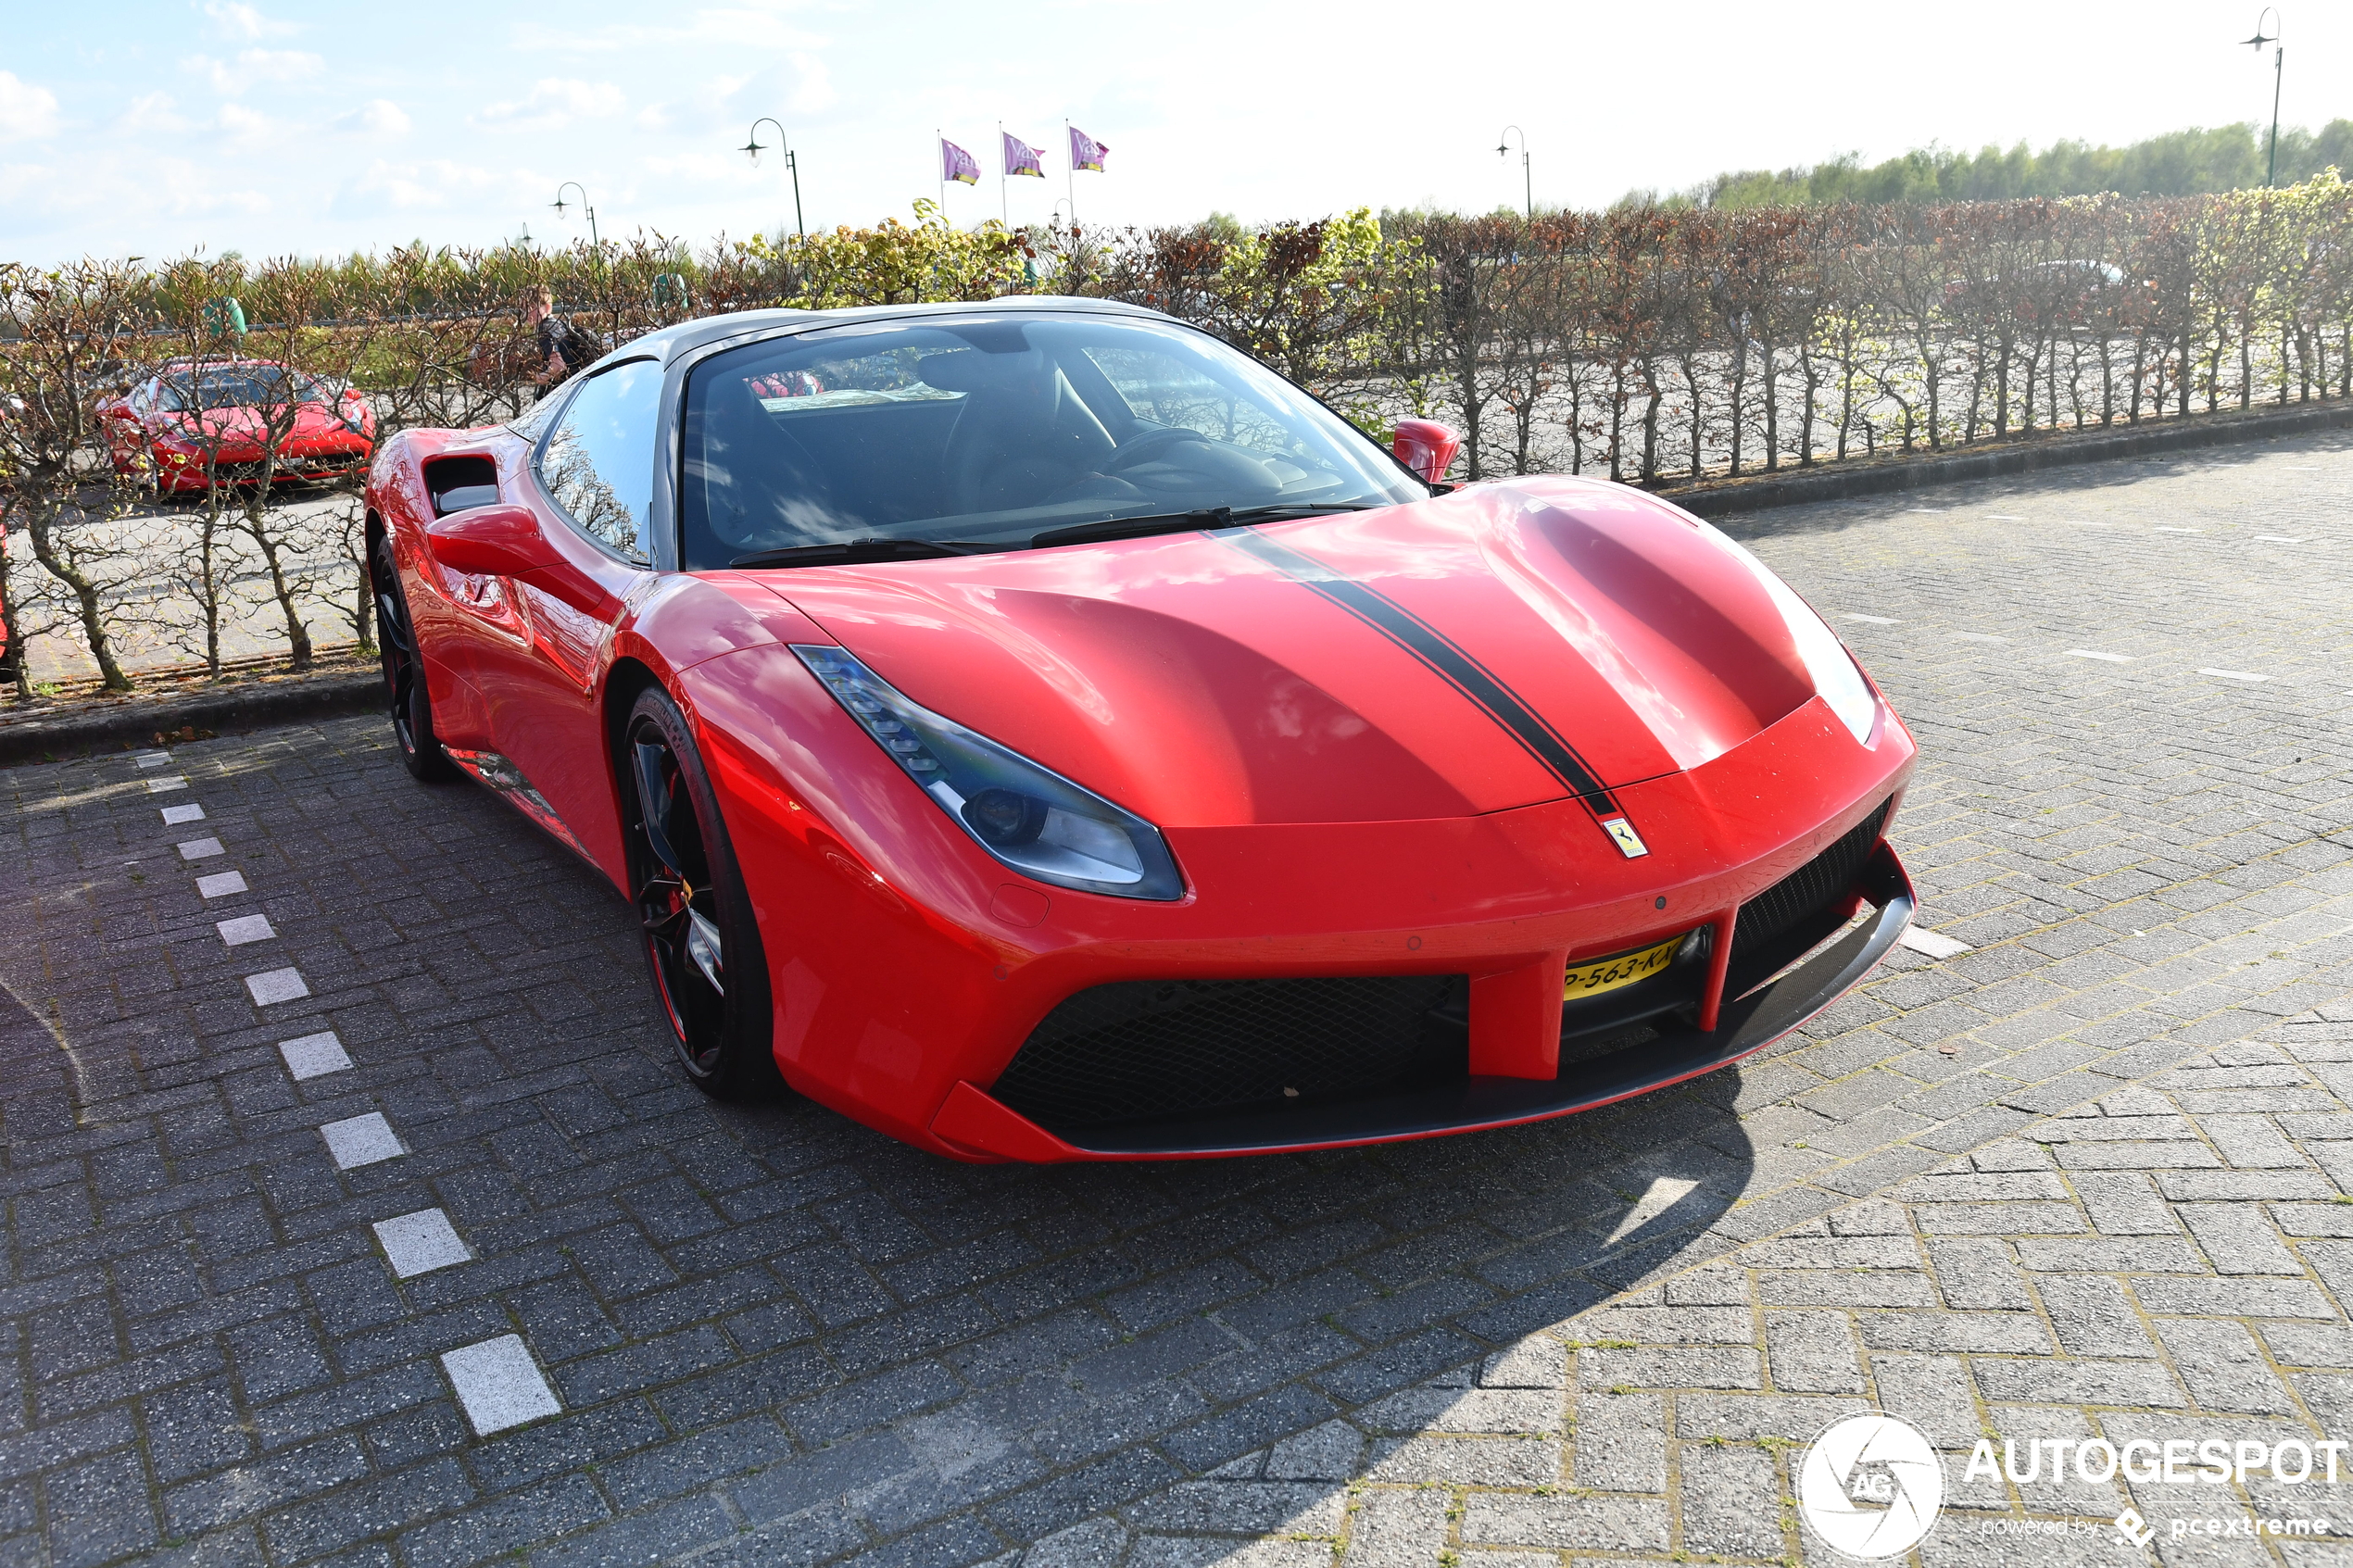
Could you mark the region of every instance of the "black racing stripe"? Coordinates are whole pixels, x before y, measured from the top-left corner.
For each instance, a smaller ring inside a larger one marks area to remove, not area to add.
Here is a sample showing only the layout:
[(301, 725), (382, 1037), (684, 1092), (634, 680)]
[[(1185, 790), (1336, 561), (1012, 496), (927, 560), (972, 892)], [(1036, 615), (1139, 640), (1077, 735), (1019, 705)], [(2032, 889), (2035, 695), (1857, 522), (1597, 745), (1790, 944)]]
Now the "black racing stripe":
[(1592, 770), (1562, 735), (1478, 659), (1433, 628), (1365, 583), (1247, 528), (1214, 531), (1212, 536), (1284, 573), (1373, 627), (1451, 684), (1489, 715), (1567, 788), (1603, 816), (1619, 814), (1616, 801)]

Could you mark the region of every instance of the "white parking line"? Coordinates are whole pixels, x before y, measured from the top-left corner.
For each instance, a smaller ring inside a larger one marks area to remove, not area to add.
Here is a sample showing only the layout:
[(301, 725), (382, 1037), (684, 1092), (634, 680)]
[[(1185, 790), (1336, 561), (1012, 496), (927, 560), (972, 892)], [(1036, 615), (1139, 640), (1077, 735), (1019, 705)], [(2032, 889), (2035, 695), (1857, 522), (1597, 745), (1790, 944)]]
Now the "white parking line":
[(268, 1005), (299, 998), (309, 995), (309, 988), (296, 967), (287, 967), (245, 977), (245, 983), (254, 1001), (258, 1005)]
[(2068, 656), (2084, 658), (2098, 660), (2115, 662), (2131, 662), (2130, 657), (2093, 650), (2077, 648), (2067, 650)]
[(189, 786), (185, 776), (176, 776), (148, 779), (143, 782), (150, 794), (184, 790)]
[(401, 1156), (408, 1152), (381, 1113), (373, 1112), (321, 1125), (320, 1130), (338, 1168), (347, 1170)]
[(2292, 545), (2309, 542), (2311, 536), (2279, 536), (2259, 534), (2251, 536), (2259, 541)]
[(166, 825), (175, 825), (192, 822), (205, 820), (206, 813), (200, 805), (191, 803), (161, 808), (161, 817)]
[(265, 914), (255, 914), (217, 922), (216, 925), (225, 944), (233, 947), (274, 938), (277, 935)]
[(1969, 945), (1948, 936), (1915, 926), (1907, 926), (1898, 938), (1899, 944), (1931, 958), (1943, 960), (1973, 950)]
[(1964, 632), (1952, 633), (1958, 639), (1982, 643), (2002, 644), (2007, 643), (2008, 639), (1996, 635)]
[(2205, 675), (2238, 681), (2259, 683), (2267, 681), (2271, 678), (2261, 674), (2209, 668), (2201, 668), (2198, 672)]
[(218, 837), (207, 837), (180, 843), (177, 847), (180, 853), (184, 860), (193, 860), (219, 856), (225, 852)]
[(137, 766), (142, 770), (169, 764), (170, 758), (169, 752), (159, 751), (152, 751), (139, 754), (133, 759)]
[(279, 1043), (279, 1047), (293, 1078), (301, 1081), (351, 1069), (354, 1064), (333, 1031), (326, 1031)]
[(374, 1231), (396, 1276), (403, 1279), (473, 1260), (473, 1255), (456, 1231), (443, 1210), (434, 1208), (375, 1223)]
[(562, 1408), (520, 1336), (512, 1334), (444, 1353), (441, 1361), (476, 1434), (484, 1436), (560, 1412)]
[(2025, 517), (2007, 514), (1984, 514), (1985, 520), (1990, 521), (2028, 521)]
[(2201, 530), (2192, 528), (2158, 526), (2153, 531), (2173, 533), (2193, 534), (2201, 533)]
[(1901, 624), (1899, 621), (1890, 618), (1850, 612), (1843, 612), (1843, 619), (1878, 625), (1889, 625)]
[(208, 899), (247, 892), (248, 888), (241, 872), (232, 871), (197, 878), (196, 887), (202, 897)]

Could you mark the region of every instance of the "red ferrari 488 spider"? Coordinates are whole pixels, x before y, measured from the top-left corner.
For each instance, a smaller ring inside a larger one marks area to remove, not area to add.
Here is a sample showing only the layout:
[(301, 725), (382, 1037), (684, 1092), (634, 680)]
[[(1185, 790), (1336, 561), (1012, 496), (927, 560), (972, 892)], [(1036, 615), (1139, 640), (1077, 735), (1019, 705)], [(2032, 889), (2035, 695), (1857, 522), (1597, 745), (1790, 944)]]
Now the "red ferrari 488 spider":
[(621, 348), (509, 427), (400, 433), (377, 455), (367, 496), (388, 689), (400, 754), (420, 778), (470, 772), (587, 859), (633, 900), (686, 1073), (717, 1094), (790, 1087), (908, 1142), (961, 1159), (1040, 1160), (1219, 1155), (1415, 1137), (1559, 1116), (1693, 1076), (1761, 1049), (1852, 987), (1902, 934), (1914, 900), (1884, 834), (1916, 758), (1912, 739), (1824, 621), (1745, 550), (1697, 518), (1626, 487), (1561, 477), (1445, 485), (1451, 435), (1428, 424), (1399, 432), (1399, 459), (1289, 383), (1207, 335), (1140, 308), (1072, 300), (736, 315), (671, 328)]
[(279, 482), (339, 477), (365, 468), (373, 448), (376, 420), (364, 394), (268, 360), (235, 358), (170, 359), (121, 395), (104, 399), (96, 407), (117, 474), (152, 483), (164, 493), (202, 492), (214, 485), (257, 483), (274, 445), (274, 478)]

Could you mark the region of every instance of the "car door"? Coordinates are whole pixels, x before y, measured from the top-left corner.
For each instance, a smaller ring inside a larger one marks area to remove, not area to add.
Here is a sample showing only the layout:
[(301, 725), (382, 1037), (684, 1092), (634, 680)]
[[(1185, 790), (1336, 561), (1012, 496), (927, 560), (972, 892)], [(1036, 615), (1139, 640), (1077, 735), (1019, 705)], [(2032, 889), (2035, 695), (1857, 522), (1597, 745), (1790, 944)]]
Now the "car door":
[(648, 532), (662, 373), (658, 362), (643, 358), (610, 367), (580, 385), (536, 453), (529, 498), (547, 540), (564, 561), (510, 581), (510, 607), (519, 624), (517, 635), (484, 639), (475, 647), (474, 681), (485, 707), (493, 745), (520, 776), (502, 782), (526, 808), (609, 869), (620, 867), (620, 837), (596, 696), (607, 645), (631, 597), (651, 581)]

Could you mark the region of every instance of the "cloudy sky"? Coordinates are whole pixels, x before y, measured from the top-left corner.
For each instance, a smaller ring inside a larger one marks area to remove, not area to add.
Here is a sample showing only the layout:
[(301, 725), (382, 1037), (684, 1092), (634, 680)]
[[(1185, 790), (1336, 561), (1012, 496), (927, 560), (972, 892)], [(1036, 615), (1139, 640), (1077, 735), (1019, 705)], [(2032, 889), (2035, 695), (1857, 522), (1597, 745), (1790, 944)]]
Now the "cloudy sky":
[[(562, 181), (585, 184), (607, 235), (642, 226), (698, 240), (790, 221), (790, 192), (773, 153), (755, 168), (737, 151), (754, 118), (773, 115), (791, 131), (810, 225), (870, 222), (935, 191), (933, 128), (972, 148), (990, 175), (977, 189), (951, 188), (950, 215), (968, 222), (997, 212), (996, 122), (1047, 147), (1051, 180), (1012, 182), (1013, 219), (1044, 219), (1063, 192), (1061, 128), (1065, 117), (1113, 148), (1108, 174), (1076, 176), (1081, 217), (1119, 222), (1183, 220), (1216, 208), (1255, 218), (1426, 202), (1479, 209), (1520, 199), (1518, 159), (1493, 151), (1505, 122), (1525, 128), (1539, 203), (1603, 204), (1636, 185), (1672, 189), (1729, 167), (1779, 166), (1855, 150), (1872, 159), (1923, 144), (2130, 138), (2183, 126), (2269, 117), (2271, 61), (2242, 46), (2258, 6), (2208, 0), (1993, 0), (1929, 7), (1676, 0), (1597, 6), (1567, 0), (1309, 5), (1288, 0), (1037, 0), (1026, 5), (849, 0), (723, 0), (725, 9), (585, 0), (532, 8), (437, 0), (296, 6), (283, 0), (124, 0), (99, 7), (18, 0), (0, 43), (0, 256), (48, 261), (74, 253), (330, 252), (421, 238), (460, 244), (578, 232), (549, 207)], [(2291, 8), (2284, 119), (2311, 125), (2353, 113), (2353, 5)]]

